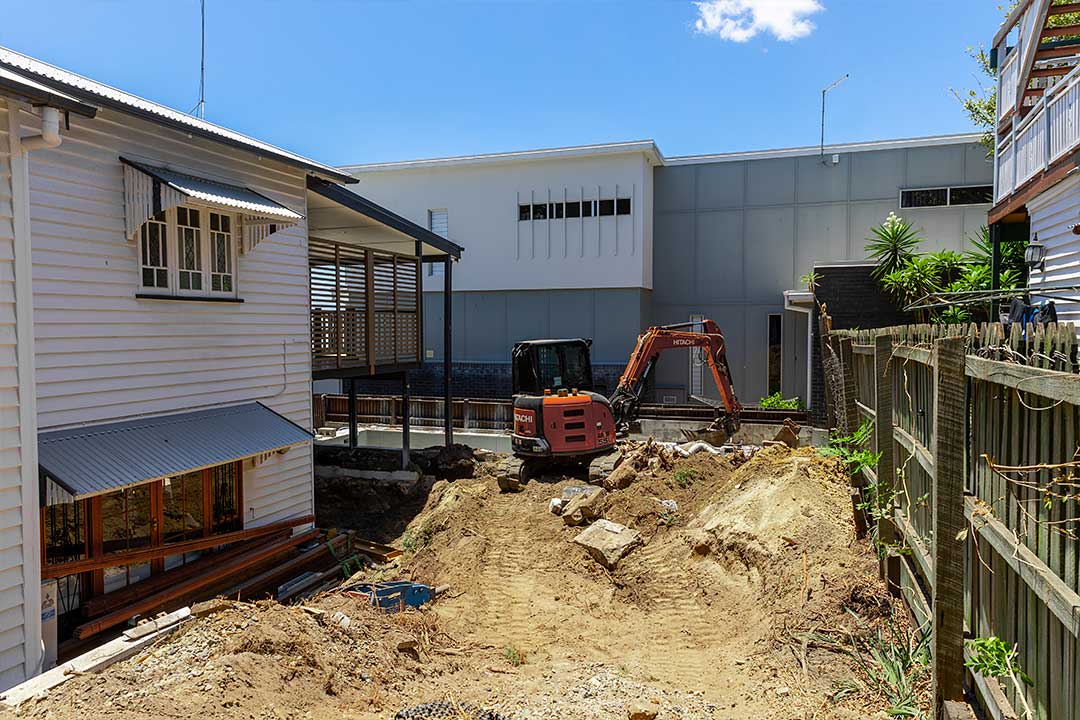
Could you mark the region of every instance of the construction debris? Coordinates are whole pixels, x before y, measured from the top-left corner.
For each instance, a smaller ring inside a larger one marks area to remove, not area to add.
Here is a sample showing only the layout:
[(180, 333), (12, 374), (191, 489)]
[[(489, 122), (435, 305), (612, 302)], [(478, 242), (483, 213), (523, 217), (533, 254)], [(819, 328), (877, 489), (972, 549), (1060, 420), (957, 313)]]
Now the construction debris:
[(599, 519), (574, 538), (574, 543), (584, 547), (595, 560), (609, 569), (614, 569), (620, 560), (634, 549), (642, 544), (642, 538), (639, 532), (608, 520)]
[(584, 492), (575, 494), (565, 506), (562, 512), (562, 521), (569, 526), (578, 526), (592, 522), (601, 516), (603, 503), (606, 497), (606, 491), (601, 487), (591, 486)]

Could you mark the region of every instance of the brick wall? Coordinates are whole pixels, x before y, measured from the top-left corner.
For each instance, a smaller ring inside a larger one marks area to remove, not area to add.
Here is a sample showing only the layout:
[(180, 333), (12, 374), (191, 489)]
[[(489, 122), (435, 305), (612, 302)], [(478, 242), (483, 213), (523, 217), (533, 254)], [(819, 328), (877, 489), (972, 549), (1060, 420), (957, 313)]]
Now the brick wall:
[(815, 267), (815, 271), (821, 276), (815, 295), (815, 308), (811, 321), (813, 342), (811, 404), (811, 420), (814, 425), (822, 426), (826, 423), (824, 378), (821, 360), (820, 338), (818, 332), (819, 308), (823, 303), (832, 320), (834, 329), (866, 329), (884, 327), (909, 323), (914, 321), (911, 315), (901, 311), (889, 297), (880, 290), (876, 281), (870, 275), (873, 265), (855, 265)]
[[(512, 382), (511, 365), (507, 363), (457, 362), (452, 364), (452, 395), (461, 398), (508, 398), (512, 396)], [(428, 396), (441, 397), (443, 393), (443, 367), (441, 363), (431, 363), (409, 373), (410, 391), (415, 396)], [(593, 363), (594, 391), (609, 396), (616, 386), (623, 369), (622, 365)], [(358, 393), (372, 395), (396, 395), (400, 393), (400, 381), (396, 378), (361, 378), (356, 380)]]

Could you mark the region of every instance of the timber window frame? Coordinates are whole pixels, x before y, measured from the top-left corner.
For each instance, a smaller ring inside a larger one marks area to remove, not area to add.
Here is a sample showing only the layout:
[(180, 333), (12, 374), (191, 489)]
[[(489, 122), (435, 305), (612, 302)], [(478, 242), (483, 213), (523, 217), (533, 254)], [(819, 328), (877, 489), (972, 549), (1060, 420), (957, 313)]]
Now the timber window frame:
[(235, 213), (223, 212), (203, 205), (189, 204), (162, 211), (141, 226), (139, 232), (139, 260), (138, 297), (193, 299), (238, 300), (239, 219)]

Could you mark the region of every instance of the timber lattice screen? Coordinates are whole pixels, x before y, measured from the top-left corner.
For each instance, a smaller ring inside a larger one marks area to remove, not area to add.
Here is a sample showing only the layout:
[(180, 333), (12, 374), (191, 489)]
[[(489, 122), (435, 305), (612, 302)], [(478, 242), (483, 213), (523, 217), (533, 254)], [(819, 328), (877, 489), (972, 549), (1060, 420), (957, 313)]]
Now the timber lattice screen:
[[(1080, 720), (1080, 466), (1080, 377), (1076, 373), (1076, 328), (1071, 324), (1003, 328), (1000, 324), (905, 326), (875, 330), (830, 332), (821, 349), (841, 360), (840, 382), (826, 378), (835, 417), (877, 420), (878, 414), (891, 417), (890, 427), (875, 427), (873, 448), (883, 453), (876, 472), (868, 471), (864, 482), (892, 479), (895, 495), (876, 529), (890, 550), (881, 570), (925, 630), (935, 632), (935, 698), (949, 700), (963, 678), (991, 717), (1006, 717), (1028, 705), (1041, 720)], [(1021, 699), (1012, 684), (963, 673), (960, 636), (941, 627), (952, 622), (970, 637), (997, 636), (1018, 649), (1018, 663), (1034, 682)], [(950, 362), (954, 363), (955, 392), (949, 396)], [(951, 441), (958, 451), (949, 456), (948, 427), (955, 427)], [(948, 475), (958, 475), (956, 486), (949, 486)], [(950, 527), (948, 517), (960, 520)]]
[(346, 245), (312, 238), (309, 242), (309, 269), (312, 359), (312, 371), (364, 367), (373, 373), (376, 368), (421, 362), (420, 263), (419, 258)]

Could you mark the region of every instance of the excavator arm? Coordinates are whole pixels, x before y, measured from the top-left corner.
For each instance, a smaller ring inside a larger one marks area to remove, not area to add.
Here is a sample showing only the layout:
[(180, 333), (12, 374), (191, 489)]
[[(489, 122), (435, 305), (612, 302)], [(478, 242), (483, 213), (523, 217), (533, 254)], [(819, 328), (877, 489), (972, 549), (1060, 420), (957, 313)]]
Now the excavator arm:
[[(610, 400), (616, 427), (623, 431), (638, 417), (641, 396), (648, 378), (661, 352), (674, 348), (701, 348), (709, 366), (721, 400), (718, 410), (718, 423), (731, 435), (738, 429), (742, 407), (735, 394), (726, 355), (725, 341), (717, 324), (711, 320), (705, 320), (699, 323), (686, 323), (651, 327), (639, 336), (634, 350), (620, 379), (618, 387)], [(701, 326), (700, 332), (691, 328)]]

